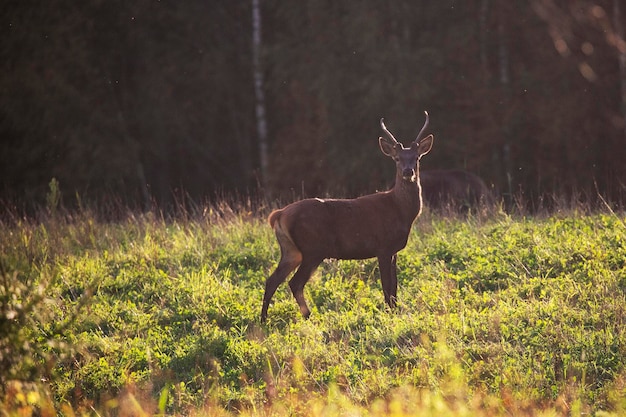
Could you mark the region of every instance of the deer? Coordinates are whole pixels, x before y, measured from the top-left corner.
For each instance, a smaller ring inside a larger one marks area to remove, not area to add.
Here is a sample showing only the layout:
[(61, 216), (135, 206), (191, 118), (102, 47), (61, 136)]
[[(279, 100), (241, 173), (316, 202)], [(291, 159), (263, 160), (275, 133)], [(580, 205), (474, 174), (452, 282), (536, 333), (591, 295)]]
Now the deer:
[(466, 213), (471, 209), (491, 209), (495, 203), (493, 194), (489, 188), (481, 178), (475, 174), (461, 169), (446, 169), (444, 170), (425, 170), (420, 173), (420, 182), (422, 189), (423, 199), (425, 206), (435, 210), (449, 209), (455, 212)]
[(261, 324), (266, 322), (270, 302), (279, 285), (297, 268), (289, 282), (289, 286), (303, 318), (309, 318), (310, 312), (304, 297), (304, 288), (312, 274), (325, 259), (362, 259), (377, 258), (385, 303), (393, 310), (397, 301), (397, 271), (396, 262), (397, 252), (406, 246), (412, 225), (422, 210), (422, 194), (419, 175), (419, 160), (431, 150), (434, 138), (432, 134), (422, 138), (429, 123), (429, 114), (425, 111), (425, 123), (408, 148), (396, 140), (381, 118), (380, 125), (387, 137), (378, 137), (379, 147), (383, 154), (393, 159), (396, 166), (396, 184), (389, 190), (366, 195), (352, 199), (330, 199), (312, 198), (300, 200), (270, 213), (268, 221), (274, 232), (280, 248), (280, 259), (275, 271), (266, 279), (261, 316)]

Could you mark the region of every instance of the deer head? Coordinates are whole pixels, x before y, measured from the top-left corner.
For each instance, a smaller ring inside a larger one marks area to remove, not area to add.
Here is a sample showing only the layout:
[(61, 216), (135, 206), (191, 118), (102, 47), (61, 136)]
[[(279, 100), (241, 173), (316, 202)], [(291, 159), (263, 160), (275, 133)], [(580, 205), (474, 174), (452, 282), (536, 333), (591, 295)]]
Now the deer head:
[(433, 136), (432, 134), (422, 139), (420, 139), (428, 125), (429, 121), (429, 117), (427, 112), (425, 112), (426, 118), (425, 123), (415, 139), (408, 148), (396, 140), (392, 133), (388, 130), (384, 122), (384, 117), (380, 121), (383, 131), (387, 134), (388, 138), (379, 137), (379, 143), (381, 151), (386, 155), (392, 158), (396, 164), (396, 177), (404, 181), (417, 182), (418, 178), (418, 166), (420, 158), (429, 152), (432, 147), (433, 141)]

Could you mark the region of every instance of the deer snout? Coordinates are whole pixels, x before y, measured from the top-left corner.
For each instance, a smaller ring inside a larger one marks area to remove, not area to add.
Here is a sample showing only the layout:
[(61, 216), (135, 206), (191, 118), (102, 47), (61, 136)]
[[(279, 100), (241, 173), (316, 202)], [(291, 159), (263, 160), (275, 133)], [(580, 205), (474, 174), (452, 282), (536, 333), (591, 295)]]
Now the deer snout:
[(415, 179), (415, 170), (411, 168), (405, 168), (402, 173), (403, 179), (411, 181), (414, 181)]

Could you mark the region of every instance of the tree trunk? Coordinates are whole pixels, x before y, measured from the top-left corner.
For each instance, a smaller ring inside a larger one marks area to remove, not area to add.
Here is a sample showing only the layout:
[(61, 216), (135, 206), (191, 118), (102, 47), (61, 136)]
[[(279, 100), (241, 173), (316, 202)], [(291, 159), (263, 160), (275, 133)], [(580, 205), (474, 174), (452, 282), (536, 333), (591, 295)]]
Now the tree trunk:
[[(505, 110), (511, 105), (510, 95), (511, 85), (510, 57), (509, 54), (508, 35), (506, 27), (505, 15), (503, 3), (504, 0), (498, 1), (498, 13), (497, 17), (498, 21), (498, 71), (501, 94), (501, 104)], [(505, 173), (507, 191), (509, 198), (513, 198), (513, 179), (511, 159), (511, 133), (510, 120), (503, 120), (503, 126), (502, 133), (503, 137), (502, 152), (502, 161)], [(505, 114), (509, 113), (505, 111)]]
[(256, 106), (255, 105), (260, 166), (260, 184), (264, 189), (267, 180), (268, 158), (267, 133), (267, 127), (265, 101), (263, 86), (263, 74), (261, 62), (261, 46), (262, 48), (261, 25), (260, 0), (252, 0), (253, 48), (253, 66), (254, 86)]
[(620, 2), (623, 0), (613, 0), (613, 17), (616, 35), (617, 35), (616, 45), (617, 49), (620, 75), (621, 97), (621, 111), (624, 134), (626, 139), (626, 43), (624, 26), (620, 6)]

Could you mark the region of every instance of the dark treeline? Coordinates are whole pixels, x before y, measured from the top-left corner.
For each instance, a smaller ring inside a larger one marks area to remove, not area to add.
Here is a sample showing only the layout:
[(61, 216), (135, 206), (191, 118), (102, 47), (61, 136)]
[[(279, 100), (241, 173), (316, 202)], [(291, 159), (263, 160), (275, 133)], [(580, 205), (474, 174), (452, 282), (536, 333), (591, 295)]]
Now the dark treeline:
[[(464, 169), (477, 173), (505, 199), (520, 193), (535, 202), (545, 195), (595, 195), (597, 189), (608, 199), (621, 202), (626, 192), (626, 47), (623, 38), (625, 13), (619, 0), (575, 1), (544, 0), (394, 1), (369, 0), (360, 2), (260, 0), (262, 42), (257, 49), (253, 43), (253, 1), (155, 1), (51, 0), (44, 3), (6, 0), (0, 8), (2, 19), (0, 38), (0, 189), (2, 199), (26, 205), (44, 202), (49, 181), (56, 177), (68, 205), (77, 197), (100, 202), (111, 197), (130, 204), (172, 204), (178, 194), (199, 200), (225, 194), (258, 192), (287, 199), (308, 195), (356, 195), (384, 188), (393, 178), (393, 167), (378, 151), (379, 121), (382, 116), (394, 134), (408, 144), (423, 123), (423, 111), (428, 109), (436, 144), (421, 169)], [(265, 152), (259, 143), (254, 76), (255, 67), (262, 74), (267, 138), (267, 167), (260, 164)]]

